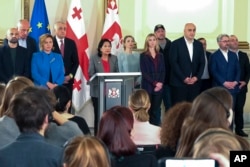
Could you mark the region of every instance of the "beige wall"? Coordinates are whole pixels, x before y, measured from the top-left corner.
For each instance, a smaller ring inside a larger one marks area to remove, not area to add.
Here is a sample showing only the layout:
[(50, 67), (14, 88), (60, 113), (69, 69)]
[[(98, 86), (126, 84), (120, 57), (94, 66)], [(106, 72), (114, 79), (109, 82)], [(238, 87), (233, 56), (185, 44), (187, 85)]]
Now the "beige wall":
[[(131, 35), (135, 36), (138, 46), (138, 48), (142, 48), (146, 35), (153, 30), (154, 25), (160, 23), (164, 24), (167, 30), (167, 35), (172, 41), (182, 35), (184, 22), (177, 22), (181, 19), (176, 16), (162, 15), (162, 17), (154, 17), (153, 15), (158, 13), (160, 10), (147, 5), (147, 3), (154, 3), (157, 1), (145, 0), (119, 0), (119, 16), (123, 35), (131, 34)], [(211, 26), (206, 24), (206, 20), (203, 20), (202, 24), (197, 24), (197, 37), (203, 36), (207, 38), (208, 42), (208, 49), (216, 49), (217, 45), (215, 41), (216, 36), (220, 33), (236, 34), (241, 41), (250, 41), (250, 9), (250, 2), (246, 0), (218, 0), (218, 16), (214, 19), (219, 20), (214, 29), (207, 33), (200, 33), (201, 26)], [(104, 3), (107, 0), (81, 0), (86, 29), (91, 55), (95, 54), (98, 42), (101, 37), (104, 20)], [(17, 20), (23, 17), (22, 8), (22, 2), (25, 0), (2, 0), (0, 7), (1, 14), (0, 17), (1, 22), (0, 27), (0, 38), (4, 38), (7, 29), (16, 25)], [(45, 0), (50, 24), (52, 29), (56, 20), (66, 20), (69, 7), (71, 0)], [(213, 15), (212, 11), (202, 15), (198, 9), (197, 17), (188, 18), (190, 17), (187, 15), (183, 15), (186, 21), (197, 23), (200, 16)], [(162, 20), (165, 17), (176, 20), (166, 26)], [(250, 113), (250, 105), (249, 98), (250, 94), (248, 94), (245, 112)], [(34, 0), (30, 0), (30, 15), (32, 12)], [(156, 0), (160, 3), (164, 3), (172, 0)], [(173, 26), (177, 25), (174, 30), (168, 31), (169, 27)], [(249, 113), (246, 117), (250, 123), (250, 115)], [(183, 2), (193, 2), (191, 1), (183, 0)], [(205, 29), (208, 27), (202, 27)], [(181, 0), (177, 2), (182, 2)], [(147, 19), (148, 16), (150, 20)]]

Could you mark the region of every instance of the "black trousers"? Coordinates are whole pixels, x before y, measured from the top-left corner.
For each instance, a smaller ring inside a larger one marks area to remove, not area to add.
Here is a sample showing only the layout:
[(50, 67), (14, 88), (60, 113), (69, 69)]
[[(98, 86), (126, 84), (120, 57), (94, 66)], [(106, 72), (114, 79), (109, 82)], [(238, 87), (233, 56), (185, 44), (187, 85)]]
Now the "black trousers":
[(93, 103), (94, 113), (94, 135), (96, 135), (98, 131), (98, 123), (99, 125), (98, 121), (99, 113), (98, 115), (99, 106), (98, 101), (98, 97), (91, 97), (92, 103)]
[(243, 91), (239, 92), (236, 96), (234, 108), (235, 116), (234, 120), (235, 124), (235, 131), (240, 130), (242, 130), (244, 127), (244, 125), (243, 112), (246, 99), (246, 92), (241, 92)]
[(200, 91), (200, 83), (197, 83), (193, 85), (187, 85), (179, 87), (173, 86), (171, 86), (171, 95), (172, 105), (175, 105), (176, 103), (185, 101), (192, 102), (196, 97), (197, 96), (199, 95)]

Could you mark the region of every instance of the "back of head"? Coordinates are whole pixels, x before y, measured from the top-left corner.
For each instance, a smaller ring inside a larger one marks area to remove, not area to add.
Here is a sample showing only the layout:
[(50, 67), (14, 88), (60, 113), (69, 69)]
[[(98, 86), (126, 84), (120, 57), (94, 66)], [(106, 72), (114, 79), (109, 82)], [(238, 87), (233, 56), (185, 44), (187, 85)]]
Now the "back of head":
[(5, 89), (6, 85), (4, 83), (0, 83), (0, 106), (2, 102), (2, 101), (3, 97), (2, 99)]
[(59, 85), (52, 89), (53, 93), (55, 94), (57, 103), (56, 102), (55, 110), (59, 112), (64, 112), (66, 110), (66, 106), (69, 101), (71, 100), (71, 96), (69, 91), (68, 88), (62, 85)]
[(130, 109), (133, 111), (134, 115), (136, 120), (143, 122), (145, 122), (149, 120), (149, 116), (148, 111), (150, 107), (150, 101), (148, 93), (144, 90), (142, 89), (138, 89), (140, 90), (137, 90), (130, 95), (128, 104)]
[(229, 159), (230, 155), (230, 151), (235, 150), (242, 150), (242, 148), (234, 133), (233, 133), (229, 130), (227, 130), (219, 128), (212, 128), (207, 130), (201, 134), (199, 136), (196, 140), (194, 144), (193, 151), (193, 157), (196, 158), (209, 158), (209, 154), (212, 153), (219, 153), (223, 155), (227, 158)]
[(99, 124), (99, 129), (97, 135), (107, 146), (110, 152), (117, 157), (129, 155), (133, 155), (136, 151), (136, 146), (130, 137), (130, 134), (133, 128), (133, 116), (131, 111), (126, 107), (119, 106), (115, 106), (105, 112), (104, 112)]
[(215, 127), (228, 128), (229, 121), (226, 119), (230, 116), (227, 114), (231, 113), (229, 111), (232, 107), (232, 98), (230, 93), (225, 88), (221, 87), (215, 87), (205, 91), (198, 96), (197, 96), (193, 102), (192, 107), (190, 114), (190, 115), (194, 120), (198, 120), (203, 121), (211, 125), (211, 127)]
[(78, 136), (80, 137), (75, 137), (66, 147), (64, 151), (64, 158), (63, 156), (64, 163), (66, 167), (110, 167), (110, 162), (108, 150), (107, 150), (105, 145), (98, 138), (91, 136)]
[(163, 119), (163, 121), (161, 125), (161, 135), (160, 133), (161, 144), (164, 146), (168, 146), (175, 150), (180, 136), (182, 124), (183, 124), (185, 118), (189, 115), (192, 104), (188, 102), (182, 102), (176, 104), (167, 111)]
[(202, 121), (198, 120), (194, 120), (193, 117), (187, 117), (184, 121), (182, 126), (181, 131), (179, 142), (176, 153), (176, 157), (180, 158), (185, 157), (191, 157), (192, 155), (192, 150), (193, 144), (198, 136), (203, 132), (211, 127), (210, 126), (210, 125)]
[(11, 99), (14, 95), (20, 92), (24, 89), (28, 87), (34, 86), (34, 83), (29, 79), (28, 78), (19, 76), (14, 78), (8, 82), (5, 88), (3, 95), (2, 103), (0, 109), (0, 116), (7, 115), (11, 116), (11, 113), (6, 113), (7, 110)]
[(8, 110), (13, 114), (13, 118), (14, 118), (20, 131), (23, 132), (37, 132), (41, 129), (46, 117), (50, 116), (54, 110), (55, 100), (55, 98), (52, 92), (46, 89), (39, 88), (33, 87), (29, 87), (14, 96), (11, 101)]

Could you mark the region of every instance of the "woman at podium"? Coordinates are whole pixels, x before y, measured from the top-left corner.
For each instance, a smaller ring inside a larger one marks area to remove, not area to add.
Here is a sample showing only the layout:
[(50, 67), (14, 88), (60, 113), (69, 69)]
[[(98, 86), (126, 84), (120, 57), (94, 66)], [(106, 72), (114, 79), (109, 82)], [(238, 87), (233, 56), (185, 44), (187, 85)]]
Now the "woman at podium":
[[(98, 54), (90, 57), (90, 61), (88, 73), (89, 73), (89, 77), (91, 77), (96, 73), (103, 72), (107, 73), (112, 72), (119, 72), (118, 66), (118, 62), (117, 57), (111, 54), (111, 41), (110, 41), (107, 39), (101, 39), (98, 45), (97, 51), (98, 49)], [(95, 135), (97, 133), (98, 125), (98, 106), (99, 108), (98, 99), (98, 84), (91, 84), (90, 87), (90, 94), (92, 101), (94, 109), (94, 131)]]

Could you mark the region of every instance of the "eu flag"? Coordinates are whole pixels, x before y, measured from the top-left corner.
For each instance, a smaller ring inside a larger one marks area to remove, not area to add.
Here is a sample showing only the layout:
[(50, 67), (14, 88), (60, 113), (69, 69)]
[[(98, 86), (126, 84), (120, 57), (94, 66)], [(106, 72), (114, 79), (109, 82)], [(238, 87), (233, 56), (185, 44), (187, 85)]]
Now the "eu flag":
[(30, 24), (31, 26), (29, 36), (33, 37), (36, 41), (38, 45), (39, 43), (39, 38), (42, 34), (49, 33), (50, 33), (50, 30), (48, 18), (45, 4), (44, 0), (35, 0), (35, 1), (32, 13)]

